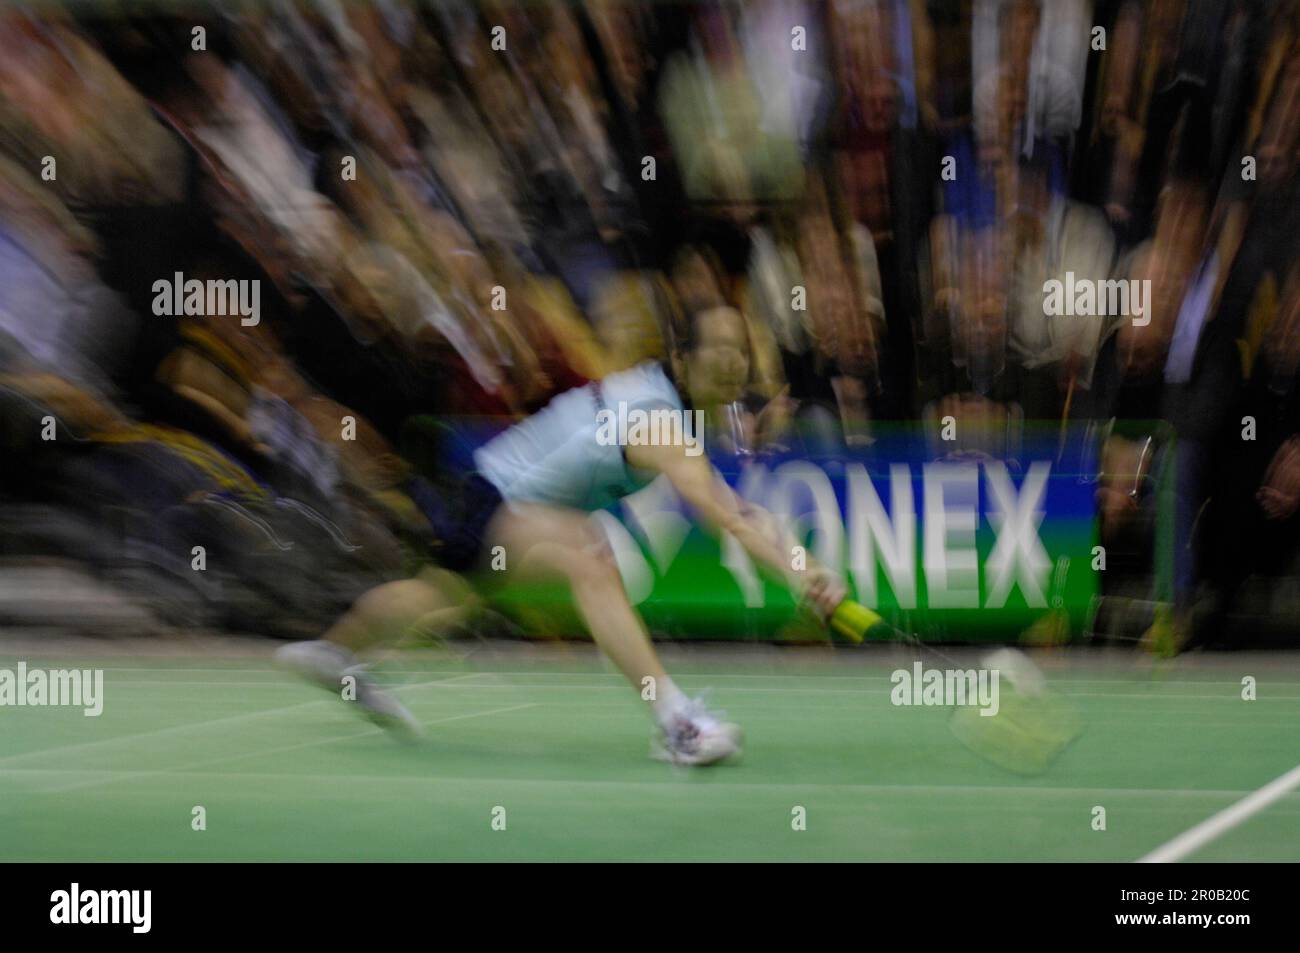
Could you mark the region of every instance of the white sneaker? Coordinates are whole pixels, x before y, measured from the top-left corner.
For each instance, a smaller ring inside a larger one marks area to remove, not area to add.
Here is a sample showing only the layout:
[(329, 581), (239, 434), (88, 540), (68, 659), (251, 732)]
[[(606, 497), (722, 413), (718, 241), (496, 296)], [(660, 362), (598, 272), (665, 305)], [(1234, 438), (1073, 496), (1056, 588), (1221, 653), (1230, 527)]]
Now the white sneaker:
[(408, 709), (393, 695), (379, 687), (370, 676), (362, 664), (346, 669), (344, 676), (353, 676), (356, 680), (356, 704), (360, 705), (364, 714), (376, 724), (405, 741), (412, 741), (423, 735), (423, 727)]
[(719, 716), (709, 711), (698, 698), (687, 702), (666, 727), (662, 725), (651, 743), (651, 758), (683, 765), (709, 765), (740, 754), (742, 749), (742, 731), (738, 725), (720, 720)]
[[(363, 714), (378, 725), (407, 741), (423, 734), (422, 726), (396, 698), (378, 686), (351, 652), (324, 639), (291, 643), (274, 652), (274, 660), (278, 665), (290, 669), (341, 698), (359, 706)], [(343, 695), (346, 677), (354, 678), (355, 698), (350, 700)]]
[(342, 693), (342, 678), (346, 669), (359, 663), (351, 652), (326, 640), (312, 640), (289, 643), (276, 650), (272, 658), (277, 665), (291, 670), (327, 690)]

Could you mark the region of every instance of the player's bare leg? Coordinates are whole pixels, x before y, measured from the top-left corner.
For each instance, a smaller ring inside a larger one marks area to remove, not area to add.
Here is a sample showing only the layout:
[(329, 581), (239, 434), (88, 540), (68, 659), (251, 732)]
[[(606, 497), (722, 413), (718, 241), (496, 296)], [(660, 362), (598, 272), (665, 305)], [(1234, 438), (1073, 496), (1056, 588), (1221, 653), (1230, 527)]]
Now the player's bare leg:
[(386, 583), (369, 590), (321, 637), (356, 655), (374, 647), (394, 644), (419, 621), (453, 617), (463, 609), (469, 592), (468, 587), (455, 587), (453, 574), (442, 570), (426, 569), (414, 578)]
[(275, 654), (276, 661), (345, 699), (356, 703), (363, 714), (380, 725), (402, 736), (410, 737), (422, 733), (418, 721), (396, 698), (379, 687), (365, 671), (358, 654), (377, 645), (393, 644), (419, 620), (458, 611), (460, 604), (457, 595), (439, 572), (427, 570), (415, 578), (387, 583), (373, 588), (362, 595), (348, 612), (318, 640), (292, 643), (281, 648)]
[(559, 581), (567, 584), (582, 618), (598, 647), (610, 658), (642, 698), (651, 687), (651, 707), (662, 734), (655, 756), (685, 763), (708, 764), (739, 752), (740, 734), (738, 727), (724, 723), (684, 696), (665, 672), (641, 618), (631, 605), (608, 545), (584, 513), (536, 504), (502, 505), (488, 526), (488, 545), (504, 547), (508, 577), (520, 581)]

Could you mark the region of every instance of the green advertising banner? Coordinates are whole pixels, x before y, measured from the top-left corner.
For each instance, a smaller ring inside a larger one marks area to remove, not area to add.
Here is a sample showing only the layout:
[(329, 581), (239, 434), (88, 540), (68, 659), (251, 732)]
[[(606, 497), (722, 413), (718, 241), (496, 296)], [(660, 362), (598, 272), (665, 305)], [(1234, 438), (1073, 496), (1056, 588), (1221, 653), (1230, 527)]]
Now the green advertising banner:
[[(1081, 429), (1036, 433), (1028, 428), (1014, 451), (1001, 456), (944, 451), (944, 444), (901, 432), (879, 436), (869, 449), (828, 458), (788, 453), (713, 459), (740, 497), (769, 511), (808, 552), (843, 575), (858, 600), (925, 638), (969, 641), (1012, 638), (1051, 612), (1075, 634), (1081, 629), (1098, 586), (1095, 498), (1098, 454), (1094, 435)], [(799, 613), (785, 588), (761, 574), (733, 538), (714, 539), (695, 523), (664, 479), (592, 516), (604, 527), (628, 593), (657, 638), (825, 640), (825, 630)], [(530, 587), (502, 592), (496, 603), (534, 634), (569, 635), (582, 630), (561, 588)]]

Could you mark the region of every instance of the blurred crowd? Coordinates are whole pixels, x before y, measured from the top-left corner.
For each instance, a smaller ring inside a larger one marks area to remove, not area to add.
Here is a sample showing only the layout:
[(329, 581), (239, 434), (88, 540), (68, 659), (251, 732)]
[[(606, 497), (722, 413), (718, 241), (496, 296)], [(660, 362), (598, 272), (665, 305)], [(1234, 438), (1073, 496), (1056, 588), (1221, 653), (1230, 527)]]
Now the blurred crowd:
[[(746, 400), (711, 412), (724, 450), (748, 456), (777, 446), (828, 454), (870, 446), (879, 427), (972, 422), (957, 435), (997, 454), (1027, 420), (1088, 429), (1094, 440), (1101, 540), (1117, 553), (1105, 586), (1153, 606), (1141, 625), (1178, 644), (1193, 636), (1193, 609), (1273, 615), (1300, 599), (1296, 512), (1300, 499), (1300, 310), (1296, 166), (1300, 112), (1300, 4), (1293, 0), (865, 0), (454, 2), (303, 0), (146, 6), (110, 0), (92, 5), (18, 4), (0, 11), (0, 400), (3, 404), (0, 553), (8, 561), (71, 557), (117, 586), (143, 588), (169, 619), (309, 635), (373, 583), (401, 575), (431, 535), (427, 518), (446, 417), (526, 415), (558, 393), (638, 359), (673, 360), (697, 311), (728, 306), (742, 316), (750, 342)], [(262, 316), (255, 326), (228, 316), (156, 316), (153, 283), (179, 273), (188, 279), (260, 279)], [(1150, 281), (1145, 315), (1048, 315), (1043, 283), (1074, 279)], [(1161, 480), (1171, 486), (1165, 555), (1154, 542)], [(1151, 586), (1163, 559), (1169, 584)]]

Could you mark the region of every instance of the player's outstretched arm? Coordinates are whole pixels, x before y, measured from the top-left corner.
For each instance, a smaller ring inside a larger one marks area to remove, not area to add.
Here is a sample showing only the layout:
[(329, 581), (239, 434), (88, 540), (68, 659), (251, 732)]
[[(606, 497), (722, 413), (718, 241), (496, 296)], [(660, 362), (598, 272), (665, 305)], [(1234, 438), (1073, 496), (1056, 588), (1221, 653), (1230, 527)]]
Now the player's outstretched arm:
[(780, 535), (769, 531), (775, 521), (765, 510), (740, 499), (703, 455), (689, 456), (684, 447), (638, 445), (626, 447), (627, 462), (636, 468), (663, 474), (706, 527), (715, 533), (730, 533), (758, 564), (773, 576), (783, 581), (800, 600), (809, 604), (824, 616), (828, 616), (846, 595), (846, 588), (838, 575), (809, 558), (805, 569), (796, 570), (793, 565), (791, 548), (780, 540)]

